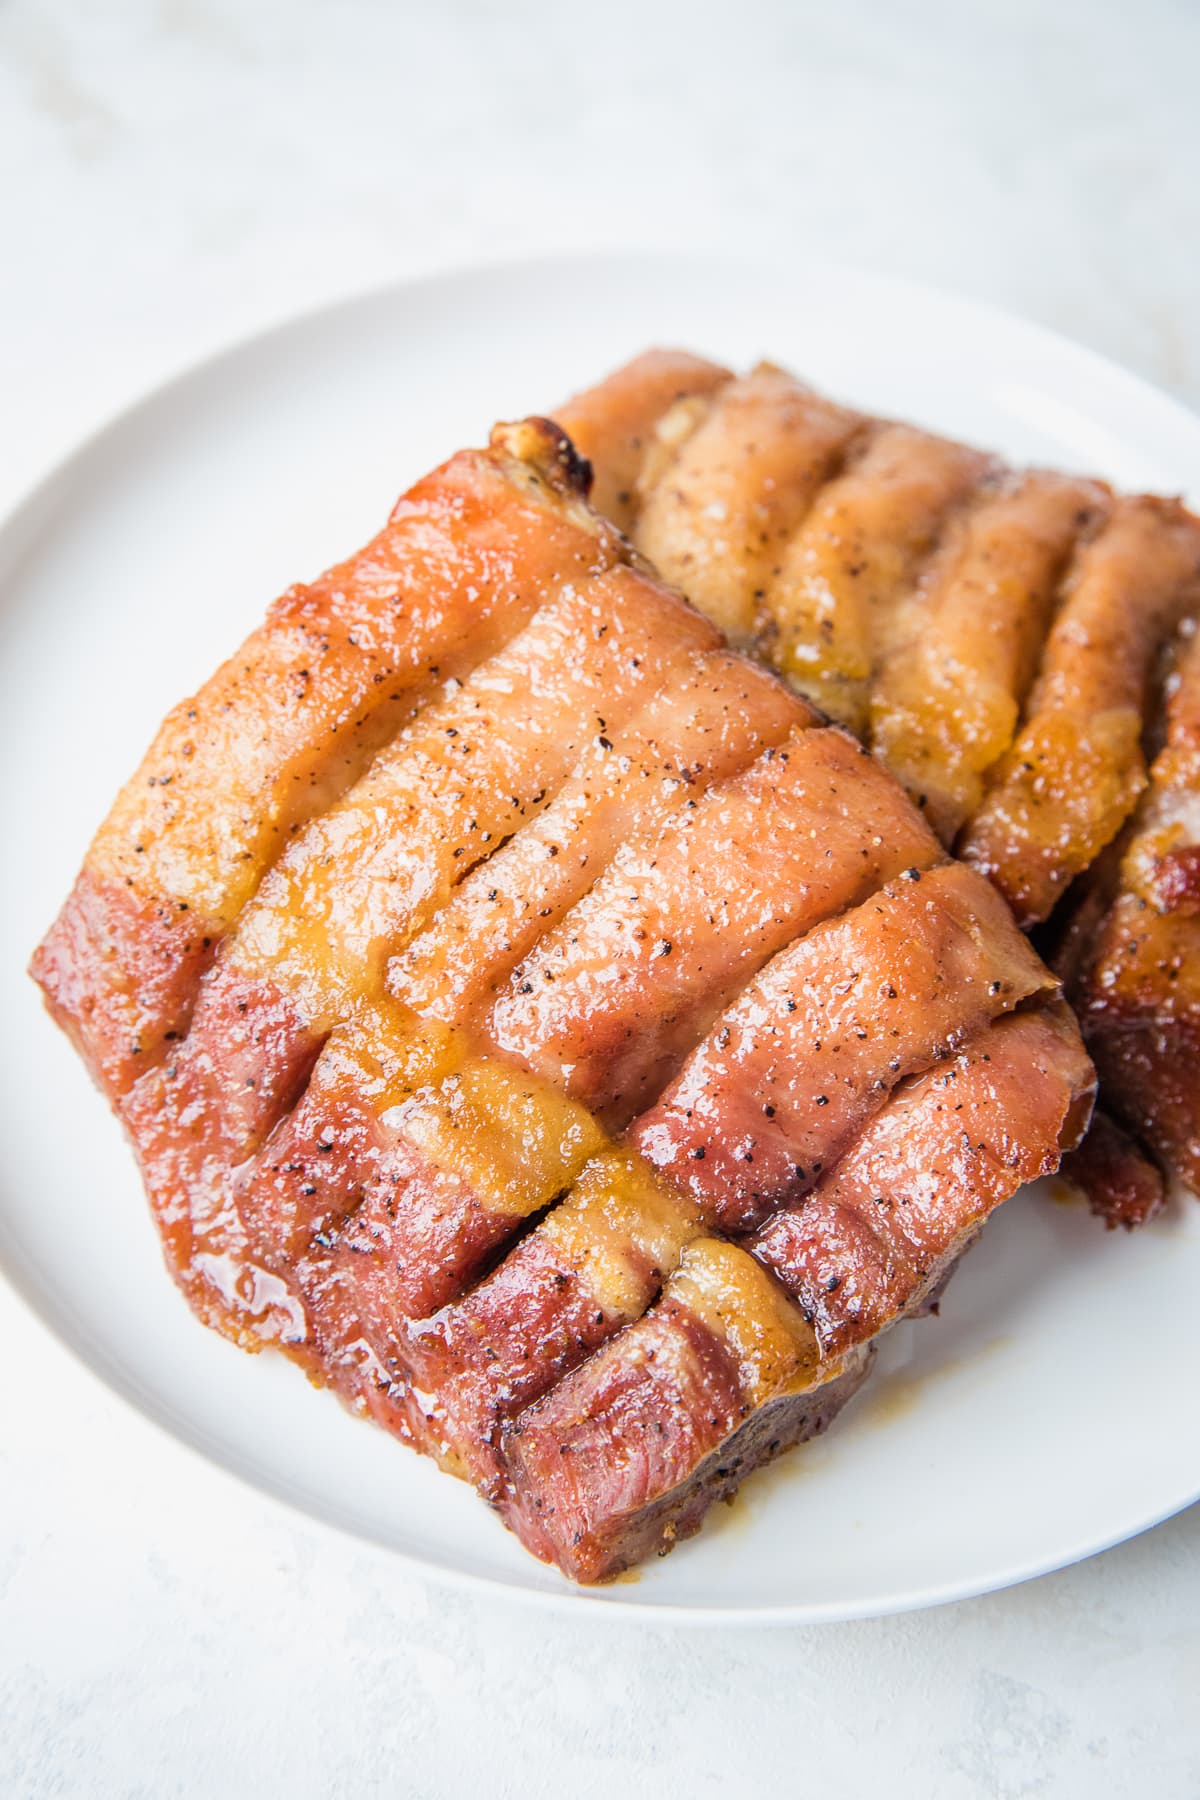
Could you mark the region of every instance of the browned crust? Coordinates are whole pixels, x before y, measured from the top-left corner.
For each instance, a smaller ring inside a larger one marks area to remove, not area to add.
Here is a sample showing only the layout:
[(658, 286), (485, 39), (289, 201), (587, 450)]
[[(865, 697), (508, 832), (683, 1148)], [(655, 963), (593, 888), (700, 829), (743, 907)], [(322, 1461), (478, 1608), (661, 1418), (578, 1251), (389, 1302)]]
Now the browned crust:
[(542, 1560), (553, 1560), (574, 1580), (587, 1584), (605, 1583), (654, 1556), (664, 1556), (699, 1530), (713, 1505), (732, 1499), (749, 1475), (825, 1431), (868, 1378), (874, 1353), (868, 1351), (853, 1359), (837, 1377), (803, 1393), (782, 1396), (755, 1410), (700, 1461), (683, 1482), (636, 1512), (614, 1517), (576, 1544), (553, 1545), (523, 1496), (508, 1498), (501, 1509), (506, 1522)]
[(1103, 1220), (1109, 1229), (1140, 1227), (1157, 1215), (1165, 1204), (1165, 1187), (1160, 1171), (1146, 1158), (1132, 1138), (1107, 1114), (1098, 1110), (1081, 1144), (1065, 1156), (1059, 1170), (1061, 1179), (1084, 1195), (1092, 1212)]

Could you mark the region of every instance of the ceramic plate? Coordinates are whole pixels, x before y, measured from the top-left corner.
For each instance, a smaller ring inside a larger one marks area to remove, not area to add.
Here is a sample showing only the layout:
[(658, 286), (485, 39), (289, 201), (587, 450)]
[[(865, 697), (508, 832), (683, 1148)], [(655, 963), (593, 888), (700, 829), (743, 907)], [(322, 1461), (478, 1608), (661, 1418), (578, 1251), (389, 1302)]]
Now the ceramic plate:
[(1139, 1236), (1108, 1235), (1082, 1211), (1031, 1190), (1002, 1210), (952, 1283), (940, 1318), (899, 1328), (886, 1340), (877, 1376), (827, 1437), (753, 1480), (698, 1538), (632, 1580), (583, 1596), (527, 1556), (471, 1492), (340, 1409), (275, 1356), (245, 1357), (195, 1324), (166, 1276), (129, 1150), (67, 1044), (44, 1016), (23, 963), (64, 896), (92, 830), (168, 706), (204, 679), (288, 582), (311, 576), (374, 532), (399, 490), (459, 445), (483, 442), (494, 419), (543, 410), (650, 343), (675, 343), (740, 365), (770, 355), (840, 397), (1028, 458), (1200, 499), (1200, 421), (1084, 350), (979, 305), (856, 273), (637, 256), (501, 267), (399, 287), (289, 323), (187, 374), (114, 423), (43, 484), (0, 533), (0, 782), (6, 873), (0, 888), (3, 1030), (0, 1076), (0, 1257), (27, 1300), (98, 1374), (180, 1438), (279, 1498), (433, 1569), (590, 1607), (730, 1619), (809, 1619), (873, 1614), (991, 1589), (1071, 1561), (1143, 1529), (1200, 1494), (1200, 1410), (1188, 1398), (1200, 1390), (1200, 1204), (1184, 1204)]

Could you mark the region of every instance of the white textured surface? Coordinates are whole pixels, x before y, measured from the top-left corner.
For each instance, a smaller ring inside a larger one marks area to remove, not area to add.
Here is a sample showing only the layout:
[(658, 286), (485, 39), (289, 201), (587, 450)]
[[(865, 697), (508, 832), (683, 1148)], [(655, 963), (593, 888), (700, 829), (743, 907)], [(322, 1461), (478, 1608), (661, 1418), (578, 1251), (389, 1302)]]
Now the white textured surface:
[[(1185, 4), (808, 5), (533, 7), (256, 3), (0, 4), (0, 498), (7, 500), (94, 421), (196, 354), (296, 306), (451, 260), (612, 242), (792, 245), (986, 295), (1059, 327), (1198, 402), (1200, 14)], [(877, 1787), (926, 1796), (1193, 1796), (1200, 1791), (1200, 1509), (1092, 1563), (1005, 1595), (906, 1619), (801, 1632), (723, 1633), (573, 1621), (446, 1591), (244, 1493), (118, 1406), (0, 1294), (0, 1790), (7, 1794), (288, 1795), (603, 1792), (623, 1781), (680, 1794), (819, 1790), (835, 1800)]]

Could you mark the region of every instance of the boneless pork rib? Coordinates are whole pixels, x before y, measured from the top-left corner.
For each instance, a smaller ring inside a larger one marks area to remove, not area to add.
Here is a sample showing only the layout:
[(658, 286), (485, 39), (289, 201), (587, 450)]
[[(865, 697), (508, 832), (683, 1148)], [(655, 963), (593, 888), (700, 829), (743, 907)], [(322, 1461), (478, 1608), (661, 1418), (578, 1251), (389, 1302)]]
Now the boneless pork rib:
[(1172, 499), (1115, 495), (1104, 483), (1037, 470), (1017, 470), (966, 446), (829, 402), (770, 364), (742, 376), (685, 353), (648, 352), (556, 413), (596, 472), (596, 494), (641, 549), (741, 646), (780, 670), (795, 690), (860, 737), (901, 781), (945, 846), (991, 878), (1027, 928), (1052, 918), (1052, 934), (1071, 938), (1062, 965), (1101, 1071), (1103, 1113), (1071, 1169), (1110, 1223), (1139, 1224), (1162, 1204), (1164, 1172), (1200, 1187), (1200, 964), (1197, 960), (1200, 670), (1191, 637), (1200, 613), (1200, 521)]
[[(1092, 1068), (1050, 975), (982, 875), (948, 858), (930, 826), (883, 767), (650, 572), (619, 531), (586, 504), (588, 470), (558, 427), (533, 420), (495, 430), (489, 450), (458, 455), (402, 498), (379, 537), (312, 586), (292, 589), (203, 691), (175, 710), (94, 840), (75, 888), (33, 962), (48, 1000), (126, 1125), (140, 1161), (171, 1271), (199, 1316), (249, 1349), (276, 1344), (353, 1406), (473, 1481), (533, 1550), (581, 1580), (601, 1580), (695, 1529), (706, 1507), (760, 1462), (825, 1426), (865, 1375), (878, 1333), (923, 1305), (993, 1208), (1077, 1141), (1091, 1104)], [(823, 470), (857, 426), (811, 406)], [(607, 478), (612, 508), (638, 456), (633, 412)], [(780, 492), (781, 519), (808, 505), (816, 476)], [(944, 482), (972, 477), (965, 452), (946, 459)]]

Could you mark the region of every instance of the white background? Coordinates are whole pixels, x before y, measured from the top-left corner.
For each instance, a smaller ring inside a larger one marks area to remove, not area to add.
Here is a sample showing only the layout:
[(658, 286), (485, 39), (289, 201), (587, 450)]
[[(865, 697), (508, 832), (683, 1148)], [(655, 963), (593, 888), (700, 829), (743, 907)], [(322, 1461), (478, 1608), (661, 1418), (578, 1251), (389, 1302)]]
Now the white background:
[[(1200, 9), (1186, 4), (921, 3), (543, 6), (316, 4), (311, 0), (0, 0), (0, 503), (10, 500), (90, 426), (187, 360), (283, 313), (392, 278), (487, 256), (627, 244), (805, 251), (929, 280), (1009, 305), (1070, 333), (1200, 404)], [(800, 1631), (693, 1631), (567, 1618), (430, 1584), (241, 1490), (111, 1401), (0, 1291), (0, 1791), (6, 1795), (535, 1795), (646, 1787), (667, 1795), (818, 1792), (827, 1800), (888, 1790), (931, 1800), (1037, 1795), (1193, 1800), (1200, 1791), (1200, 1508), (1094, 1562), (1004, 1595), (904, 1619)]]

